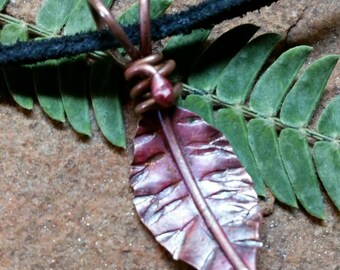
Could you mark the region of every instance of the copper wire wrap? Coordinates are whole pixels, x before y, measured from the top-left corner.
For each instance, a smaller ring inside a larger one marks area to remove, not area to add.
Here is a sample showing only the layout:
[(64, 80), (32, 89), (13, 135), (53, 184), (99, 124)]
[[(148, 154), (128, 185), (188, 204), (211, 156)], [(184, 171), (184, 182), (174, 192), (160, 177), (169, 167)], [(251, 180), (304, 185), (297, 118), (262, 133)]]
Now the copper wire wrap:
[(152, 110), (170, 107), (174, 105), (181, 92), (181, 84), (176, 84), (173, 86), (166, 78), (174, 69), (176, 65), (173, 60), (169, 60), (163, 61), (163, 56), (160, 54), (153, 54), (130, 63), (127, 67), (124, 74), (127, 81), (137, 77), (139, 80), (130, 91), (130, 97), (138, 102), (135, 108), (135, 112), (139, 114)]
[(140, 51), (134, 47), (121, 27), (101, 0), (89, 0), (89, 4), (92, 15), (96, 23), (98, 28), (108, 27), (111, 32), (119, 41), (131, 60), (128, 60), (115, 51), (109, 51), (113, 58), (125, 68), (124, 75), (127, 81), (134, 79), (136, 83), (130, 92), (130, 97), (138, 102), (134, 110), (139, 115), (150, 110), (154, 110), (171, 107), (176, 103), (177, 98), (180, 94), (182, 86), (179, 84), (172, 85), (166, 77), (174, 70), (176, 65), (173, 60), (169, 60), (163, 61), (163, 55), (159, 53), (152, 54), (150, 28), (149, 0), (140, 0), (140, 28), (141, 38)]

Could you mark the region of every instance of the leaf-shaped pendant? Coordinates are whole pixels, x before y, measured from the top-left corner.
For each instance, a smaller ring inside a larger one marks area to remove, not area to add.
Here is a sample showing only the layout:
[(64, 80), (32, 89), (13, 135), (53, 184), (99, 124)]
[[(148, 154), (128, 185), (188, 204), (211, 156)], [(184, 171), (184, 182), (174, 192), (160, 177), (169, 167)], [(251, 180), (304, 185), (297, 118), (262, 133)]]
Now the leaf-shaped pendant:
[(90, 0), (91, 11), (99, 27), (106, 25), (118, 39), (132, 60), (128, 62), (116, 52), (111, 51), (112, 56), (125, 68), (125, 80), (138, 79), (138, 83), (130, 90), (130, 97), (139, 102), (135, 109), (137, 113), (144, 114), (144, 118), (140, 121), (135, 140), (135, 152), (130, 179), (135, 194), (134, 203), (141, 220), (150, 230), (159, 242), (173, 255), (174, 259), (180, 259), (199, 269), (213, 270), (234, 269), (238, 270), (256, 269), (256, 250), (259, 246), (259, 229), (262, 218), (252, 180), (240, 163), (228, 142), (220, 132), (206, 123), (198, 116), (189, 111), (173, 106), (180, 92), (180, 84), (173, 85), (165, 78), (175, 69), (175, 62), (171, 60), (163, 61), (163, 56), (157, 52), (152, 55), (149, 0), (140, 0), (140, 25), (141, 39), (140, 50), (136, 49), (101, 0)]
[(172, 255), (176, 260), (180, 259), (199, 269), (256, 269), (256, 249), (262, 245), (259, 241), (259, 229), (262, 217), (257, 202), (257, 196), (250, 177), (242, 166), (234, 153), (232, 148), (221, 132), (210, 126), (198, 116), (189, 111), (176, 107), (171, 109), (149, 113), (140, 121), (134, 141), (135, 145), (134, 159), (132, 163), (130, 182), (134, 190), (134, 204), (143, 223), (148, 227), (159, 243), (163, 245)]

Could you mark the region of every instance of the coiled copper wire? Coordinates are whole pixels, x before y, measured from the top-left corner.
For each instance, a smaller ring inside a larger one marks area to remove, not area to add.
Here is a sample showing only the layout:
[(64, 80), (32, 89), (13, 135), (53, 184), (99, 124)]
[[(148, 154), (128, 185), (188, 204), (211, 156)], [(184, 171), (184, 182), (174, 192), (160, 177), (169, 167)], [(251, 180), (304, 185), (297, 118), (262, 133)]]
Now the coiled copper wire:
[(181, 91), (181, 85), (177, 83), (174, 87), (166, 78), (175, 68), (175, 62), (172, 60), (163, 61), (163, 56), (160, 54), (153, 54), (149, 56), (135, 61), (128, 65), (124, 74), (127, 81), (137, 76), (142, 79), (130, 90), (130, 97), (139, 101), (138, 105), (135, 108), (135, 112), (140, 114), (150, 110), (170, 107), (174, 104)]
[(108, 27), (112, 33), (119, 41), (131, 59), (130, 61), (125, 58), (120, 54), (115, 51), (109, 51), (113, 58), (125, 68), (125, 76), (126, 80), (139, 79), (130, 92), (131, 97), (139, 102), (135, 108), (135, 112), (139, 114), (144, 113), (151, 110), (170, 107), (174, 104), (181, 91), (181, 85), (177, 83), (174, 87), (166, 77), (173, 71), (176, 65), (173, 60), (163, 61), (163, 56), (159, 53), (152, 54), (150, 27), (149, 0), (140, 0), (140, 26), (141, 38), (140, 51), (134, 47), (122, 28), (102, 2), (102, 0), (89, 0), (90, 9), (98, 28)]

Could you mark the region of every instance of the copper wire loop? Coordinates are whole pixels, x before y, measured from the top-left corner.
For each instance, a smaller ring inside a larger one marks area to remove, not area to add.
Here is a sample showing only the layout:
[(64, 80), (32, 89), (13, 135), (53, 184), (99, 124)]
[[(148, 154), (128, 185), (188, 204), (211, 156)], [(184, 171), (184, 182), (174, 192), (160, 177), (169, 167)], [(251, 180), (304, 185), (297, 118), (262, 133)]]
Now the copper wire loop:
[[(140, 54), (138, 50), (134, 46), (129, 39), (125, 33), (123, 29), (110, 12), (101, 0), (89, 0), (89, 5), (92, 16), (94, 19), (98, 29), (102, 29), (108, 27), (112, 33), (118, 40), (129, 56), (133, 60), (140, 58)], [(114, 59), (123, 66), (127, 64), (128, 60), (124, 58), (121, 54), (113, 50), (109, 50), (109, 52)]]
[[(155, 96), (154, 96), (148, 92), (151, 87), (151, 79), (157, 74), (166, 77), (174, 70), (176, 65), (173, 60), (169, 60), (163, 61), (163, 57), (162, 54), (154, 54), (135, 61), (129, 64), (126, 69), (124, 75), (126, 80), (130, 80), (136, 77), (142, 78), (138, 82), (130, 91), (130, 97), (138, 100), (139, 104), (135, 108), (135, 112), (139, 114), (143, 113), (150, 110), (160, 109), (162, 107)], [(177, 84), (172, 87), (172, 94), (173, 96), (171, 104), (173, 106), (177, 98), (181, 92), (181, 84)]]
[[(122, 55), (116, 51), (110, 50), (109, 52), (114, 59), (126, 69), (124, 74), (127, 81), (136, 78), (139, 80), (130, 91), (130, 97), (139, 101), (135, 108), (136, 113), (141, 114), (151, 110), (160, 109), (166, 107), (173, 106), (181, 91), (181, 85), (177, 83), (174, 87), (169, 83), (165, 77), (169, 75), (174, 70), (176, 65), (173, 60), (169, 60), (163, 61), (163, 55), (159, 53), (152, 54), (150, 27), (149, 0), (140, 0), (140, 27), (141, 39), (140, 50), (136, 49), (128, 38), (124, 31), (105, 6), (101, 0), (89, 0), (90, 10), (98, 28), (101, 29), (107, 27), (118, 40), (132, 60), (128, 60)], [(163, 88), (169, 92), (167, 96), (157, 95), (152, 87), (152, 83), (156, 78), (165, 84), (160, 84), (161, 92)]]

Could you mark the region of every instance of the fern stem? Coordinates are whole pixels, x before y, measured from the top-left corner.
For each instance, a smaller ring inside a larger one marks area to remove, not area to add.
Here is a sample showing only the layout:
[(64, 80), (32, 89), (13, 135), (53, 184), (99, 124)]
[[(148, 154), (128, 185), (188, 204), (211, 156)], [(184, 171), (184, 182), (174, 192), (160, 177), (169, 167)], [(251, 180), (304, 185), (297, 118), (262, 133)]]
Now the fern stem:
[[(237, 105), (229, 104), (218, 99), (218, 97), (203, 90), (198, 89), (186, 84), (183, 84), (183, 91), (187, 94), (196, 94), (200, 95), (207, 96), (214, 106), (226, 108), (236, 108), (240, 110), (246, 118), (266, 118), (252, 110), (248, 107), (244, 105)], [(338, 141), (340, 144), (340, 140), (336, 140), (333, 138), (326, 136), (315, 131), (307, 128), (303, 129), (303, 130), (309, 137), (313, 138), (317, 141)], [(277, 117), (269, 117), (274, 122), (276, 129), (280, 130), (285, 128), (300, 129), (295, 127), (286, 125)], [(311, 141), (312, 145), (316, 141)]]
[(29, 32), (38, 36), (43, 37), (48, 37), (57, 36), (55, 33), (48, 31), (37, 26), (26, 22), (22, 20), (15, 18), (9, 15), (0, 13), (0, 23), (3, 24), (11, 24), (9, 23), (23, 24), (27, 26)]

